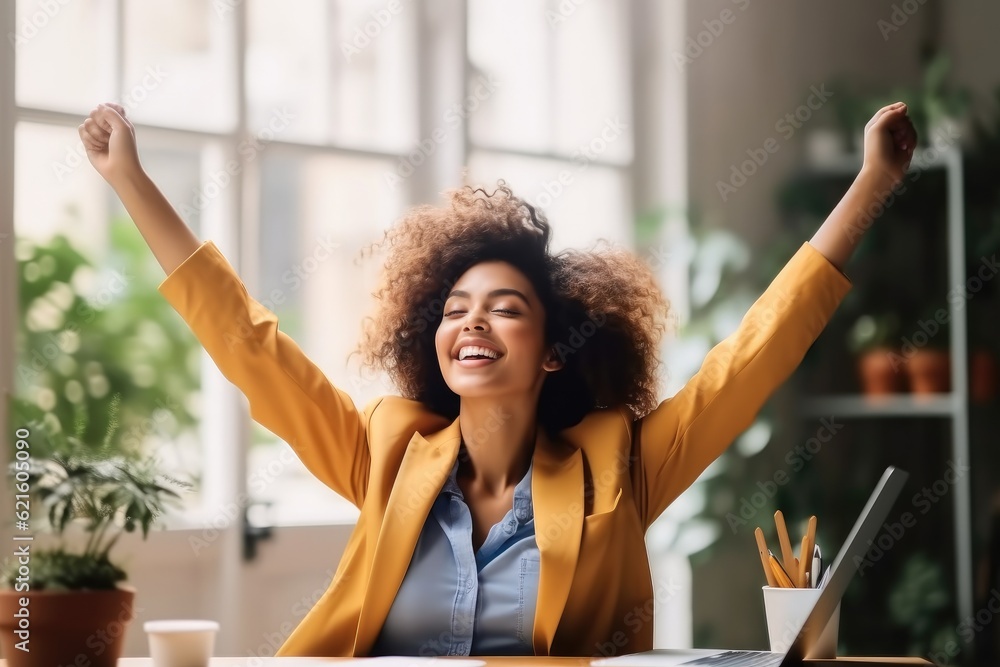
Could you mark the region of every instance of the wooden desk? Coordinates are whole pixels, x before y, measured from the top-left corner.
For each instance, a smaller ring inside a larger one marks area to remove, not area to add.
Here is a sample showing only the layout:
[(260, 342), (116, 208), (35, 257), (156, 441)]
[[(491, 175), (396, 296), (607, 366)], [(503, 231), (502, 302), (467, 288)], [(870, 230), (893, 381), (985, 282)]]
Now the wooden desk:
[[(338, 662), (351, 662), (353, 658), (279, 657), (212, 657), (208, 667), (317, 667)], [(487, 663), (487, 667), (584, 667), (590, 664), (592, 658), (534, 657), (492, 657), (482, 658), (473, 656), (466, 658), (456, 658), (460, 660), (482, 660)], [(119, 658), (117, 667), (153, 667), (152, 659), (147, 657)], [(7, 667), (7, 661), (0, 658), (0, 667)], [(441, 658), (442, 661), (450, 658)]]
[[(215, 657), (210, 663), (209, 667), (252, 667), (258, 664), (262, 667), (317, 667), (335, 662), (350, 662), (352, 658), (307, 658), (303, 657), (249, 658), (231, 658)], [(489, 657), (485, 658), (472, 656), (455, 658), (459, 660), (482, 660), (487, 663), (487, 667), (527, 667), (531, 666), (550, 667), (584, 667), (590, 664), (591, 658), (522, 657)], [(121, 658), (118, 663), (118, 667), (152, 667), (151, 658)], [(450, 658), (439, 658), (444, 661)]]

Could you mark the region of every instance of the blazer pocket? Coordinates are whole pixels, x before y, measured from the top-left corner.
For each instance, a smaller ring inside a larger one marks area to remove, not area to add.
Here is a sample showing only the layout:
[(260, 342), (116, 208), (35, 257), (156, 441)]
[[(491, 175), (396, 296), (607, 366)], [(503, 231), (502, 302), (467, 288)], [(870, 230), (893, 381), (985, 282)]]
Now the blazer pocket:
[(623, 492), (623, 488), (619, 488), (619, 490), (610, 509), (602, 512), (593, 513), (584, 518), (585, 522), (589, 523), (598, 522), (601, 518), (613, 516), (619, 506)]

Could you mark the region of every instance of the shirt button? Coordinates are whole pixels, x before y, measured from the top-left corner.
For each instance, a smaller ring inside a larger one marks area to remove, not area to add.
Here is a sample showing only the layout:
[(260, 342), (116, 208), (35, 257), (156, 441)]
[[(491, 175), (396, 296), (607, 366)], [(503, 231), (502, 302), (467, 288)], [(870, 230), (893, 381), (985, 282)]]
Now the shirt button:
[(471, 579), (466, 581), (466, 583), (465, 588), (466, 592), (471, 592), (474, 586), (474, 582)]

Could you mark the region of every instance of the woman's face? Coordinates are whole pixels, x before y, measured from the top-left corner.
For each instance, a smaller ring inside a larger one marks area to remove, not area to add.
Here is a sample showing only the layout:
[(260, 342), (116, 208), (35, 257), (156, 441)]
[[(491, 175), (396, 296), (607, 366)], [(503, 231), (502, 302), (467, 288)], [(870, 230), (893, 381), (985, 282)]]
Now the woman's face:
[[(541, 388), (540, 378), (545, 372), (543, 367), (554, 370), (559, 362), (545, 362), (548, 357), (544, 339), (545, 312), (533, 287), (523, 273), (505, 261), (484, 261), (471, 267), (461, 276), (447, 298), (435, 339), (437, 356), (444, 379), (451, 390), (463, 397), (525, 394)], [(476, 357), (460, 361), (459, 356), (464, 346), (492, 348), (497, 359), (479, 359), (482, 349), (474, 350)]]

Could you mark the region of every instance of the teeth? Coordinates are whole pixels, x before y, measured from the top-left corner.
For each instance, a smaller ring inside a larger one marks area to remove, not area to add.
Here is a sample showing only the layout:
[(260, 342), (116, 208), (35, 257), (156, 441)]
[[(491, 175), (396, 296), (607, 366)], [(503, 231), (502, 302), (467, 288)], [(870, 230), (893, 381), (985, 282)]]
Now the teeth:
[(496, 352), (487, 348), (474, 346), (467, 346), (460, 349), (459, 355), (459, 359), (463, 360), (469, 356), (479, 355), (486, 356), (495, 359), (499, 358), (499, 354)]

